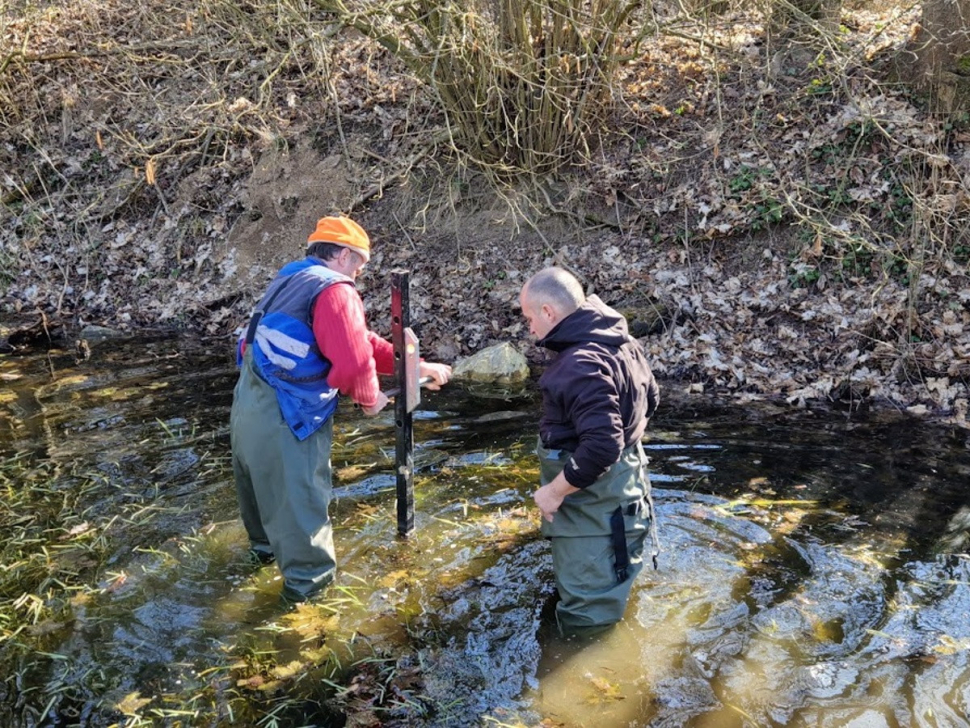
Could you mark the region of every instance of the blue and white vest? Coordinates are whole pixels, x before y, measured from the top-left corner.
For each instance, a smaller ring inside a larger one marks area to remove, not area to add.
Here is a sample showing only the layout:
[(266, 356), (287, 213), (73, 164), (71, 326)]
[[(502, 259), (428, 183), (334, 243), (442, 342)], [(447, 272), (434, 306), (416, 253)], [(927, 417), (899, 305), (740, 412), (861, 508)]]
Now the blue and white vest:
[(337, 407), (338, 391), (328, 385), (326, 379), (332, 364), (322, 356), (315, 342), (311, 324), (312, 307), (319, 293), (334, 283), (347, 282), (353, 285), (353, 279), (327, 268), (318, 258), (308, 257), (303, 260), (290, 263), (281, 269), (255, 308), (248, 330), (240, 340), (237, 350), (237, 365), (242, 366), (242, 340), (252, 349), (254, 367), (261, 378), (274, 388), (282, 415), (293, 433), (300, 440), (304, 440), (320, 428), (330, 417)]

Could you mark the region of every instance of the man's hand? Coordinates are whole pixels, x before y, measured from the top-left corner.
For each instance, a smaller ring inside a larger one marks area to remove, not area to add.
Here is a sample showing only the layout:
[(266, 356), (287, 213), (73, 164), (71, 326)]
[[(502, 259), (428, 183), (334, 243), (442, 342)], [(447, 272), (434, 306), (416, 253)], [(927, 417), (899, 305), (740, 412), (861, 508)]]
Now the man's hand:
[(368, 416), (375, 416), (390, 402), (389, 398), (382, 392), (378, 392), (378, 398), (375, 404), (368, 407), (362, 406), (360, 408), (363, 413)]
[(425, 385), (429, 390), (438, 390), (451, 379), (452, 367), (445, 364), (429, 362), (420, 362), (419, 367), (419, 378), (430, 377), (432, 380)]
[(579, 490), (567, 482), (561, 471), (551, 482), (539, 488), (534, 495), (534, 499), (543, 516), (547, 521), (552, 522), (555, 514), (559, 509), (566, 496)]

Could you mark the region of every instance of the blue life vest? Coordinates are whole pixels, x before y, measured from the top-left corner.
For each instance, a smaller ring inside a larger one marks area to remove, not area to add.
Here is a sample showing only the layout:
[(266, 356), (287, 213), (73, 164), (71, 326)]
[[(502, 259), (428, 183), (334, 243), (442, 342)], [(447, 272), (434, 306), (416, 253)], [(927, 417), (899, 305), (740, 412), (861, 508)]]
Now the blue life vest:
[(283, 266), (255, 308), (248, 330), (237, 348), (237, 365), (242, 366), (242, 340), (253, 350), (253, 365), (260, 377), (274, 388), (283, 418), (299, 440), (304, 440), (320, 428), (336, 410), (339, 393), (325, 381), (332, 364), (321, 355), (314, 338), (311, 322), (312, 308), (318, 294), (332, 284), (346, 282), (353, 285), (353, 279), (327, 268), (318, 258), (308, 257)]

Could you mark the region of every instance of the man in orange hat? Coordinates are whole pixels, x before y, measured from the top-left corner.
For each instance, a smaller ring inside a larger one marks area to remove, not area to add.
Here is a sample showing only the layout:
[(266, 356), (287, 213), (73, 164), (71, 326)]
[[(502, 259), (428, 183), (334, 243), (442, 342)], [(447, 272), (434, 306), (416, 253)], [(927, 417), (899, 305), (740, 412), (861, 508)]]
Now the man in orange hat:
[[(234, 391), (230, 428), (234, 474), (241, 515), (250, 540), (251, 556), (262, 563), (277, 562), (284, 578), (283, 598), (289, 601), (304, 601), (334, 580), (336, 561), (328, 509), (332, 493), (330, 456), (333, 432), (332, 419), (339, 393), (351, 397), (368, 417), (378, 414), (389, 402), (379, 388), (378, 374), (392, 374), (394, 366), (393, 345), (367, 328), (362, 301), (354, 282), (370, 258), (370, 238), (350, 217), (322, 217), (308, 238), (307, 258), (284, 265), (257, 304), (245, 334), (238, 343), (237, 363), (242, 370)], [(428, 388), (437, 389), (451, 378), (451, 366), (422, 361), (420, 376), (432, 378)]]

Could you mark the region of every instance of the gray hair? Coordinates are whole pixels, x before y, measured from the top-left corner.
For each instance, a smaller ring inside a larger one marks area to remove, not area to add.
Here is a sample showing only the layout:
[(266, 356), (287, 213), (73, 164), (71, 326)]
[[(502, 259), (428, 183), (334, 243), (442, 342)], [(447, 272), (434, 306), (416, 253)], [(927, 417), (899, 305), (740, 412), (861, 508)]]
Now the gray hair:
[(564, 269), (557, 267), (547, 267), (534, 274), (525, 284), (525, 294), (532, 305), (538, 308), (544, 305), (550, 305), (563, 316), (571, 314), (585, 302), (586, 297), (582, 286), (576, 277)]

